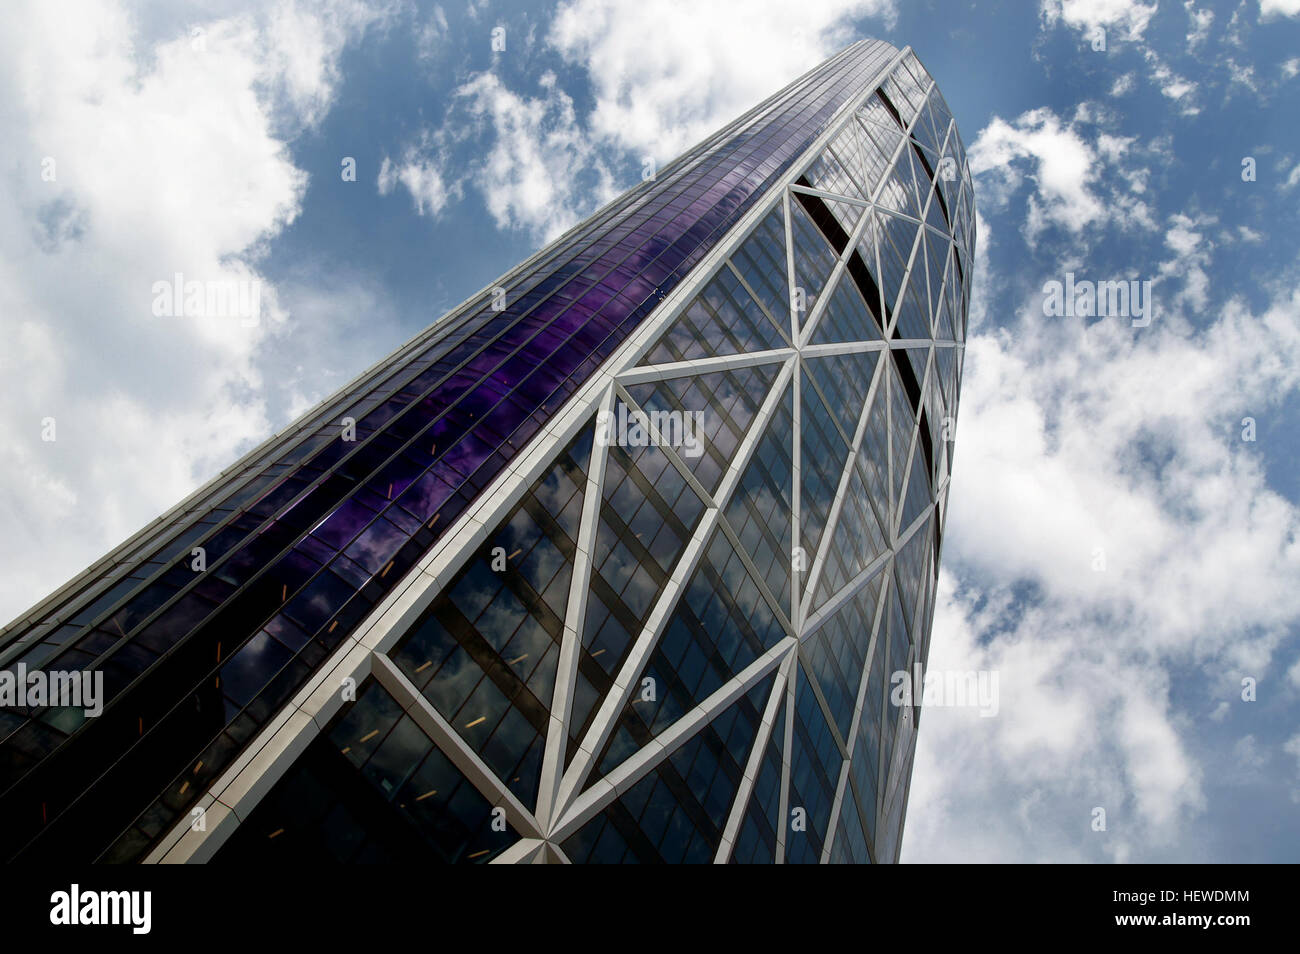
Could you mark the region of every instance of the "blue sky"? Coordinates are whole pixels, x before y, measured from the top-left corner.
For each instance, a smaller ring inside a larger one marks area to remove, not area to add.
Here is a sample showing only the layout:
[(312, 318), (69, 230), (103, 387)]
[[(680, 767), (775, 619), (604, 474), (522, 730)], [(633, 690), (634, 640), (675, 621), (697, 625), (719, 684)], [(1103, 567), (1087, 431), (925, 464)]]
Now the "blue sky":
[[(1300, 226), (1300, 0), (955, 2), (756, 0), (752, 3), (584, 0), (549, 3), (281, 2), (101, 3), (14, 4), (0, 43), (0, 160), (0, 367), (6, 383), (0, 438), (0, 616), (13, 617), (291, 419), (609, 198), (637, 182), (646, 159), (660, 164), (854, 39), (871, 35), (914, 48), (953, 108), (975, 173), (981, 232), (931, 667), (1000, 672), (999, 715), (937, 709), (923, 715), (903, 860), (1300, 860), (1300, 439)], [(196, 279), (260, 281), (259, 322), (156, 318), (150, 311), (153, 283), (179, 272)], [(1045, 317), (1042, 287), (1073, 272), (1078, 279), (1151, 281), (1153, 321)], [(356, 181), (340, 176), (344, 157), (356, 159)], [(505, 27), (505, 50), (491, 50), (493, 28)], [(45, 419), (57, 421), (57, 440), (40, 439)], [(1256, 681), (1256, 701), (1242, 701), (1243, 679)], [(1106, 809), (1106, 832), (1092, 830), (1095, 808)]]

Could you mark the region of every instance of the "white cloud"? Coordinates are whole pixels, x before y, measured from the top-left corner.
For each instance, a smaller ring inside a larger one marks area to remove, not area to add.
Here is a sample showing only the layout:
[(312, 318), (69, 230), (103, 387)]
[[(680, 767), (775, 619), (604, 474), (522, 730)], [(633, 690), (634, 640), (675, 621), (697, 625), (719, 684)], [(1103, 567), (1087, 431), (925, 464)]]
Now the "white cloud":
[(980, 133), (970, 150), (970, 164), (974, 176), (996, 169), (1003, 173), (1001, 182), (991, 183), (992, 200), (1003, 205), (1022, 180), (1020, 160), (1030, 160), (1038, 194), (1044, 203), (1039, 208), (1047, 220), (1076, 233), (1103, 218), (1106, 210), (1094, 190), (1099, 174), (1091, 152), (1079, 134), (1061, 122), (1049, 109), (1041, 108), (1024, 114), (1011, 124), (997, 116)]
[(575, 117), (573, 99), (557, 86), (553, 72), (541, 77), (542, 95), (531, 99), (506, 88), (494, 73), (481, 73), (456, 90), (477, 119), (490, 124), (494, 132), (493, 145), (474, 177), (499, 228), (526, 228), (547, 240), (560, 234), (579, 218), (616, 194), (611, 173)]
[(430, 148), (427, 137), (421, 146), (412, 145), (405, 150), (400, 160), (395, 163), (388, 155), (383, 158), (377, 180), (377, 188), (380, 195), (389, 195), (399, 183), (408, 191), (418, 214), (436, 216), (442, 211), (451, 196), (459, 192), (458, 186), (448, 187), (437, 164), (427, 152)]
[(421, 27), (417, 39), (417, 47), (418, 55), (423, 59), (428, 59), (433, 57), (437, 51), (439, 45), (449, 33), (449, 25), (445, 11), (441, 5), (435, 5), (429, 17)]
[(1144, 4), (1130, 0), (1042, 0), (1040, 11), (1045, 24), (1051, 26), (1059, 21), (1090, 36), (1100, 27), (1109, 31), (1116, 28), (1124, 28), (1126, 40), (1140, 40), (1158, 7), (1158, 3)]
[(1249, 734), (1239, 739), (1233, 746), (1234, 771), (1226, 779), (1239, 784), (1257, 782), (1263, 778), (1263, 770), (1269, 761), (1267, 752), (1261, 748), (1254, 735)]
[(1111, 97), (1118, 97), (1123, 96), (1132, 91), (1135, 87), (1136, 74), (1133, 72), (1129, 72), (1117, 78), (1112, 85), (1110, 92)]
[(1300, 57), (1292, 57), (1284, 62), (1281, 67), (1284, 79), (1289, 79), (1294, 77), (1300, 73)]
[[(0, 47), (0, 108), (14, 170), (0, 184), (0, 326), (7, 345), (0, 354), (0, 374), (25, 383), (11, 392), (0, 428), (0, 513), (8, 529), (0, 539), (0, 558), (7, 570), (0, 585), (0, 616), (15, 615), (158, 514), (269, 431), (264, 376), (275, 363), (263, 347), (289, 319), (258, 268), (267, 243), (297, 217), (308, 178), (290, 159), (280, 132), (320, 121), (337, 82), (336, 58), (347, 35), (374, 19), (360, 4), (278, 5), (266, 14), (233, 14), (143, 48), (133, 19), (116, 3), (86, 5), (75, 15), (39, 2), (10, 8)], [(154, 318), (153, 285), (180, 273), (188, 280), (261, 282), (261, 314), (257, 325), (229, 318)], [(56, 441), (41, 441), (41, 420), (56, 420)]]
[(1152, 50), (1146, 50), (1146, 58), (1152, 65), (1152, 78), (1159, 87), (1163, 95), (1178, 102), (1184, 115), (1196, 115), (1199, 111), (1193, 97), (1198, 88), (1198, 84), (1175, 73), (1159, 59), (1158, 55)]
[(630, 5), (607, 0), (565, 0), (558, 8), (545, 42), (567, 62), (587, 69), (596, 101), (590, 113), (578, 116), (572, 98), (558, 86), (554, 73), (542, 73), (539, 94), (510, 89), (496, 73), (477, 74), (456, 91), (489, 134), (485, 158), (472, 177), (499, 228), (525, 228), (543, 239), (553, 237), (618, 192), (616, 167), (662, 165), (856, 38), (851, 21), (873, 15), (892, 23), (893, 0), (811, 0), (794, 8), (780, 0), (767, 0), (747, 5), (741, 17), (732, 3), (708, 0), (693, 4), (687, 17), (673, 0), (652, 0)]
[(1300, 162), (1297, 162), (1295, 166), (1291, 169), (1282, 185), (1283, 190), (1290, 190), (1300, 183)]
[(1189, 52), (1194, 50), (1205, 42), (1214, 19), (1214, 11), (1207, 9), (1197, 9), (1194, 0), (1186, 0), (1184, 7), (1188, 14), (1190, 22), (1190, 28), (1186, 38)]
[[(1108, 44), (1116, 37), (1130, 41), (1141, 41), (1158, 7), (1158, 3), (1143, 4), (1134, 0), (1041, 0), (1040, 13), (1044, 29), (1062, 24), (1081, 33), (1086, 39), (1093, 40), (1104, 30)], [(1196, 115), (1200, 110), (1194, 99), (1199, 86), (1196, 82), (1174, 72), (1161, 59), (1152, 46), (1144, 44), (1141, 48), (1142, 55), (1151, 67), (1151, 76), (1164, 95), (1178, 102), (1184, 115)], [(1185, 0), (1184, 7), (1191, 22), (1186, 39), (1188, 52), (1194, 52), (1204, 44), (1214, 19), (1213, 11), (1197, 9), (1194, 0)], [(1112, 97), (1123, 95), (1133, 89), (1133, 76), (1127, 73), (1115, 81), (1111, 91)], [(1230, 32), (1238, 28), (1238, 19), (1235, 15), (1230, 25)]]
[(1260, 0), (1260, 20), (1264, 21), (1278, 17), (1289, 17), (1300, 16), (1300, 0)]
[[(460, 196), (467, 181), (477, 187), (498, 229), (526, 229), (542, 241), (550, 240), (618, 192), (605, 156), (576, 116), (573, 99), (558, 85), (555, 73), (547, 71), (538, 80), (540, 96), (528, 96), (509, 89), (495, 72), (477, 73), (457, 88), (440, 129), (425, 129), (397, 160), (385, 156), (376, 182), (381, 195), (388, 195), (399, 183), (407, 188), (420, 214), (438, 215), (450, 198)], [(471, 171), (448, 183), (445, 170), (455, 149), (467, 157)]]
[(1025, 113), (1011, 123), (996, 116), (979, 134), (969, 151), (972, 173), (980, 177), (981, 200), (996, 208), (1003, 207), (1028, 179), (1034, 184), (1024, 235), (1032, 247), (1046, 228), (1055, 226), (1077, 237), (1110, 221), (1147, 230), (1156, 227), (1147, 205), (1138, 197), (1144, 191), (1147, 173), (1140, 165), (1125, 166), (1129, 153), (1151, 152), (1159, 146), (1138, 147), (1134, 139), (1101, 134), (1091, 146), (1085, 139), (1088, 111), (1082, 106), (1071, 121), (1064, 121), (1045, 106)]
[(1225, 38), (1228, 43), (1239, 48), (1243, 48), (1247, 45), (1246, 34), (1249, 28), (1248, 14), (1253, 9), (1251, 0), (1240, 0), (1229, 21), (1225, 33)]
[(1294, 756), (1296, 760), (1296, 784), (1291, 793), (1291, 798), (1293, 802), (1300, 803), (1300, 733), (1297, 733), (1288, 740), (1283, 746), (1283, 751), (1290, 755)]
[(1259, 89), (1255, 68), (1248, 64), (1239, 64), (1233, 57), (1227, 57), (1224, 64), (1229, 74), (1230, 83), (1243, 86), (1253, 92), (1258, 93)]
[(967, 321), (968, 327), (971, 331), (979, 328), (988, 317), (989, 306), (990, 287), (986, 279), (989, 271), (990, 251), (995, 241), (994, 231), (977, 207), (976, 212), (976, 232), (978, 239), (976, 243), (974, 276)]
[(397, 6), (397, 0), (377, 4), (358, 0), (334, 0), (299, 5), (298, 0), (283, 0), (269, 13), (264, 67), (284, 89), (293, 115), (308, 125), (316, 125), (328, 109), (338, 82), (338, 53), (348, 38), (374, 24), (383, 22), (393, 15)]
[[(1136, 262), (1138, 273), (1096, 274), (1107, 241), (1130, 225), (1120, 210), (1137, 186), (1125, 179), (1125, 164), (1168, 147), (1115, 136), (1097, 110), (1079, 108), (1068, 122), (1043, 109), (987, 124), (970, 150), (984, 211), (1023, 211), (1022, 229), (1031, 239), (1049, 225), (1062, 229), (1055, 262), (1093, 279), (1152, 278), (1157, 306), (1154, 322), (1141, 330), (1114, 318), (1093, 322), (1044, 318), (1037, 288), (1016, 298), (1018, 273), (998, 276), (979, 264), (971, 309), (999, 308), (996, 327), (972, 320), (967, 348), (947, 533), (930, 660), (931, 668), (1000, 672), (1001, 704), (996, 719), (959, 709), (929, 711), (922, 719), (903, 856), (905, 861), (1121, 861), (1170, 855), (1193, 861), (1207, 850), (1191, 834), (1209, 805), (1206, 783), (1232, 771), (1238, 781), (1265, 784), (1269, 748), (1251, 735), (1217, 749), (1204, 743), (1205, 720), (1223, 725), (1238, 707), (1241, 676), (1262, 678), (1279, 665), (1300, 686), (1300, 664), (1278, 654), (1300, 625), (1300, 508), (1269, 488), (1260, 444), (1242, 441), (1242, 419), (1280, 413), (1300, 393), (1300, 287), (1271, 286), (1268, 305), (1257, 310), (1211, 286), (1216, 244), (1261, 240), (1252, 229), (1226, 229), (1211, 214), (1177, 213), (1160, 224), (1164, 252)], [(1106, 832), (1090, 827), (1097, 807), (1106, 811)], [(981, 253), (994, 237), (981, 220)], [(1300, 736), (1287, 749), (1300, 759)]]
[(1209, 287), (1209, 267), (1213, 246), (1198, 229), (1215, 225), (1215, 220), (1208, 218), (1194, 218), (1178, 213), (1171, 217), (1170, 225), (1165, 234), (1165, 244), (1174, 254), (1173, 258), (1159, 264), (1156, 288), (1161, 294), (1170, 281), (1182, 283), (1182, 288), (1174, 294), (1172, 302), (1162, 301), (1163, 310), (1171, 316), (1177, 310), (1183, 313), (1200, 311), (1208, 305)]
[(700, 0), (689, 5), (689, 14), (674, 0), (644, 0), (631, 4), (607, 0), (567, 0), (559, 7), (549, 39), (569, 61), (584, 65), (592, 75), (596, 104), (591, 120), (592, 133), (640, 156), (652, 157), (663, 164), (856, 38), (848, 23), (854, 18), (877, 17), (891, 23), (895, 12), (891, 0), (807, 0), (793, 5), (783, 0), (757, 0), (740, 7), (724, 0)]
[(1170, 76), (1168, 83), (1162, 86), (1161, 90), (1164, 96), (1174, 99), (1180, 99), (1197, 89), (1197, 84), (1193, 82), (1177, 77)]

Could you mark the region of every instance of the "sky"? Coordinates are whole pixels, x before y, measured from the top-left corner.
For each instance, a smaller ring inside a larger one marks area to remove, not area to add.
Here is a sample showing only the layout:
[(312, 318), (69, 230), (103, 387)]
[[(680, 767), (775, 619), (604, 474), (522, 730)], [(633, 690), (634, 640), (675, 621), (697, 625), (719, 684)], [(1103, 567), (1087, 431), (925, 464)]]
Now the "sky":
[[(605, 0), (416, 3), (411, 0), (46, 2), (8, 4), (0, 45), (0, 307), (0, 618), (13, 618), (319, 400), (612, 197), (637, 183), (647, 158), (660, 165), (855, 39), (871, 36), (914, 49), (948, 101), (969, 152), (979, 215), (978, 250), (930, 668), (999, 673), (999, 711), (932, 708), (922, 715), (902, 856), (904, 862), (1300, 861), (1300, 173), (1300, 0), (1006, 0), (751, 0)], [(1045, 286), (1075, 280), (1150, 282), (1151, 321), (1047, 315)], [(158, 315), (158, 284), (177, 276), (259, 289), (257, 321)]]

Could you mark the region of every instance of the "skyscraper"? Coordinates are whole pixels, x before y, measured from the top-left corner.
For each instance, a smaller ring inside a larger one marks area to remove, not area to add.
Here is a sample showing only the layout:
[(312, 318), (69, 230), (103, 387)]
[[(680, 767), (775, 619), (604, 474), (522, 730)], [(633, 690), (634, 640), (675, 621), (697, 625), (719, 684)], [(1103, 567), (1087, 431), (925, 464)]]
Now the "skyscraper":
[(925, 661), (941, 543), (975, 235), (971, 181), (951, 113), (912, 51), (864, 40), (834, 56), (613, 202), (444, 317), (11, 624), (0, 637), (0, 666), (12, 673), (103, 674), (103, 712), (27, 699), (0, 712), (0, 846), (7, 861), (40, 856), (107, 861), (291, 860), (868, 862), (897, 859), (919, 710), (889, 704), (890, 676)]

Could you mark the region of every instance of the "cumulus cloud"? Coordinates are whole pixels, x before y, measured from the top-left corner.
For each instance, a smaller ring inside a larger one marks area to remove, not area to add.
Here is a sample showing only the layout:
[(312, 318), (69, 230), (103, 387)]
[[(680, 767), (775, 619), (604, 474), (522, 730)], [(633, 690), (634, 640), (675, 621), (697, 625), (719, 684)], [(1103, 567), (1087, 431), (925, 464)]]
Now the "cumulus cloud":
[(1300, 183), (1300, 162), (1298, 162), (1290, 170), (1282, 184), (1282, 189), (1285, 191), (1293, 188)]
[(1155, 77), (1162, 82), (1161, 89), (1162, 94), (1172, 99), (1178, 100), (1195, 91), (1197, 87), (1196, 83), (1174, 75), (1162, 70)]
[(409, 194), (418, 214), (436, 216), (442, 211), (451, 197), (459, 192), (459, 185), (448, 186), (443, 177), (439, 160), (430, 154), (429, 136), (427, 132), (421, 145), (409, 145), (397, 161), (388, 156), (383, 157), (377, 179), (377, 189), (380, 195), (388, 195), (399, 185), (403, 186)]
[(572, 98), (558, 87), (554, 73), (547, 73), (540, 78), (541, 96), (527, 97), (510, 90), (494, 73), (480, 73), (456, 91), (478, 122), (489, 124), (493, 132), (491, 149), (473, 176), (499, 229), (525, 228), (548, 240), (564, 231), (580, 217), (617, 194), (611, 172), (576, 117)]
[[(615, 195), (618, 190), (606, 156), (576, 115), (573, 99), (558, 85), (555, 73), (546, 70), (538, 80), (539, 95), (532, 96), (511, 90), (495, 72), (478, 72), (455, 88), (443, 121), (438, 128), (427, 128), (394, 159), (385, 155), (376, 181), (379, 194), (388, 195), (400, 184), (409, 193), (419, 215), (437, 216), (452, 199), (460, 197), (468, 184), (478, 190), (498, 229), (527, 231), (547, 242)], [(463, 167), (457, 175), (448, 172), (454, 153)]]
[(1076, 233), (1105, 216), (1105, 208), (1095, 189), (1099, 174), (1089, 149), (1080, 135), (1062, 123), (1050, 109), (1042, 108), (1025, 113), (1012, 123), (996, 117), (980, 133), (970, 150), (971, 170), (976, 175), (996, 168), (1005, 171), (1000, 180), (990, 183), (990, 200), (1003, 206), (1022, 182), (1024, 159), (1030, 164), (1044, 205), (1039, 207), (1045, 219)]
[(431, 59), (435, 54), (439, 46), (449, 33), (449, 24), (445, 11), (441, 5), (435, 5), (430, 15), (421, 26), (417, 36), (417, 49), (420, 59)]
[(1110, 90), (1110, 96), (1116, 98), (1129, 94), (1135, 87), (1135, 73), (1129, 72), (1122, 75), (1115, 80)]
[(1300, 16), (1300, 0), (1260, 0), (1260, 20), (1265, 21), (1280, 17), (1295, 17)]
[(1131, 0), (1042, 0), (1040, 11), (1044, 24), (1051, 26), (1059, 22), (1093, 37), (1099, 27), (1108, 31), (1122, 28), (1126, 40), (1140, 40), (1158, 7), (1157, 3), (1145, 4)]
[(1176, 312), (1183, 314), (1198, 312), (1208, 304), (1209, 277), (1208, 270), (1214, 245), (1203, 235), (1203, 229), (1216, 225), (1216, 219), (1207, 216), (1193, 217), (1177, 212), (1170, 219), (1165, 235), (1165, 244), (1174, 257), (1159, 264), (1156, 288), (1162, 292), (1171, 282), (1183, 286), (1175, 291), (1172, 301), (1165, 301), (1163, 311), (1166, 318)]
[[(0, 109), (14, 170), (0, 184), (0, 234), (7, 253), (0, 265), (0, 321), (6, 341), (0, 367), (13, 387), (0, 428), (0, 517), (6, 523), (0, 554), (8, 570), (0, 586), (0, 616), (21, 611), (223, 467), (271, 429), (264, 398), (265, 348), (288, 317), (259, 269), (267, 242), (297, 218), (308, 177), (290, 159), (283, 134), (319, 121), (337, 84), (337, 56), (346, 37), (378, 16), (359, 3), (302, 6), (285, 2), (264, 13), (234, 13), (142, 47), (136, 23), (115, 3), (88, 4), (72, 17), (51, 4), (22, 4), (7, 11), (9, 26), (0, 40)], [(252, 322), (246, 315), (157, 317), (154, 307), (157, 283), (174, 283), (177, 275), (210, 288), (229, 282), (256, 289), (260, 309)]]
[(1198, 84), (1176, 73), (1159, 59), (1153, 51), (1147, 50), (1146, 54), (1148, 61), (1152, 63), (1152, 78), (1160, 89), (1163, 95), (1177, 102), (1185, 115), (1195, 115), (1200, 111), (1195, 102), (1194, 95), (1198, 88)]
[[(748, 4), (740, 17), (733, 4), (712, 0), (693, 4), (687, 17), (673, 0), (656, 0), (630, 5), (607, 0), (563, 0), (541, 42), (561, 63), (584, 69), (592, 85), (594, 105), (580, 114), (552, 71), (542, 71), (536, 90), (521, 90), (505, 80), (498, 70), (476, 74), (462, 84), (442, 126), (461, 128), (466, 117), (477, 127), (484, 157), (467, 179), (481, 194), (498, 228), (526, 230), (542, 240), (552, 238), (629, 185), (627, 170), (660, 166), (858, 37), (851, 21), (873, 16), (892, 24), (896, 12), (891, 0), (812, 0), (795, 8), (779, 0)], [(384, 193), (408, 178), (427, 188), (454, 192), (461, 182), (445, 187), (446, 165), (426, 132), (422, 144), (384, 167), (379, 184)], [(433, 24), (424, 26), (420, 37), (439, 36), (446, 28), (435, 9)], [(471, 5), (469, 16), (477, 19), (482, 11)], [(422, 208), (437, 208), (431, 194)], [(535, 45), (531, 26), (524, 45)]]
[(1190, 23), (1187, 38), (1188, 51), (1192, 51), (1204, 44), (1214, 19), (1214, 11), (1207, 9), (1197, 9), (1194, 0), (1186, 0), (1184, 7), (1187, 12)]
[(1297, 733), (1288, 740), (1283, 746), (1283, 751), (1296, 759), (1296, 767), (1294, 775), (1295, 785), (1291, 792), (1291, 800), (1300, 804), (1300, 733)]
[(1109, 222), (1148, 230), (1155, 227), (1149, 208), (1140, 197), (1146, 186), (1147, 173), (1137, 158), (1161, 153), (1159, 144), (1141, 145), (1134, 138), (1089, 132), (1096, 124), (1086, 104), (1067, 121), (1045, 106), (1029, 111), (1010, 122), (997, 116), (980, 132), (968, 153), (973, 174), (992, 173), (981, 180), (981, 200), (996, 208), (1004, 207), (1029, 182), (1034, 186), (1029, 195), (1029, 213), (1024, 228), (1025, 239), (1032, 247), (1047, 227), (1059, 228), (1076, 238)]
[(630, 4), (607, 0), (566, 0), (558, 10), (550, 36), (551, 42), (569, 61), (583, 65), (591, 73), (596, 103), (591, 119), (592, 133), (631, 151), (663, 161), (672, 158), (856, 38), (848, 21), (871, 16), (892, 24), (894, 9), (891, 0), (807, 0), (794, 6), (783, 0), (759, 0), (739, 8), (723, 0), (704, 0), (690, 5), (688, 17), (674, 0), (651, 0)]
[[(1136, 41), (1128, 52), (1145, 62), (1144, 76), (1187, 117), (1200, 115), (1218, 90), (1230, 95), (1239, 88), (1251, 97), (1270, 97), (1280, 84), (1300, 72), (1300, 59), (1290, 58), (1277, 65), (1282, 79), (1274, 80), (1273, 67), (1245, 61), (1250, 35), (1256, 25), (1254, 0), (1241, 0), (1225, 23), (1219, 24), (1214, 10), (1196, 0), (1182, 0), (1187, 22), (1184, 44), (1173, 43), (1169, 34), (1152, 38), (1150, 29), (1159, 5), (1122, 0), (1041, 0), (1040, 19), (1044, 31), (1059, 28), (1075, 30), (1086, 40), (1095, 41), (1103, 29), (1108, 43), (1116, 39)], [(1136, 74), (1130, 71), (1120, 75), (1112, 84), (1111, 98), (1134, 91)], [(1276, 8), (1264, 1), (1260, 20), (1266, 23), (1287, 15), (1283, 8), (1296, 0), (1280, 0)], [(1221, 35), (1222, 43), (1209, 43), (1212, 32)], [(1110, 48), (1109, 53), (1121, 53), (1112, 63), (1122, 63), (1123, 52)], [(1161, 22), (1161, 32), (1173, 22), (1168, 17)], [(1223, 48), (1238, 50), (1231, 56)]]
[(273, 83), (283, 90), (291, 118), (315, 126), (327, 111), (339, 80), (338, 53), (350, 37), (374, 24), (385, 22), (397, 12), (399, 0), (327, 0), (323, 2), (298, 4), (297, 0), (283, 0), (268, 14), (264, 68)]
[(1259, 742), (1254, 735), (1249, 734), (1239, 739), (1233, 746), (1234, 772), (1228, 777), (1237, 784), (1259, 782), (1263, 776), (1263, 771), (1269, 760), (1267, 751), (1261, 749)]

